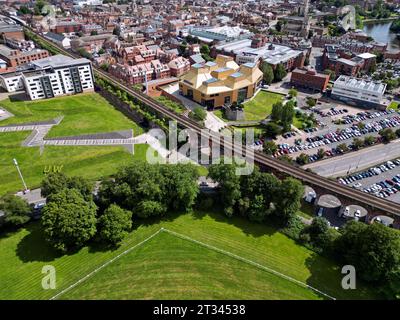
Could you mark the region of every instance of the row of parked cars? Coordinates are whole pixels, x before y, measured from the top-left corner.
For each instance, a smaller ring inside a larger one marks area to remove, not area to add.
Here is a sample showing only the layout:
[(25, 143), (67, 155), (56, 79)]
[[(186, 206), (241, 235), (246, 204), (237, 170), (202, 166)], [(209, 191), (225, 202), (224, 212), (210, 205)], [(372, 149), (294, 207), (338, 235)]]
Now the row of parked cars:
[(283, 153), (292, 153), (304, 150), (321, 147), (327, 145), (361, 136), (369, 133), (378, 132), (383, 129), (388, 128), (400, 127), (400, 116), (395, 116), (393, 117), (379, 120), (379, 121), (366, 124), (362, 130), (356, 125), (343, 129), (339, 129), (335, 132), (330, 132), (326, 134), (312, 137), (307, 137), (306, 140), (307, 143), (303, 144), (299, 143), (297, 145), (291, 146), (287, 144), (282, 145), (282, 149), (287, 149), (287, 152)]
[(396, 112), (395, 110), (391, 109), (384, 111), (369, 112), (369, 111), (364, 112), (360, 112), (355, 115), (348, 115), (344, 116), (341, 120), (346, 124), (349, 124), (355, 122), (366, 121), (364, 120), (382, 117)]
[(372, 186), (363, 189), (364, 192), (373, 194), (377, 196), (378, 197), (385, 198), (397, 193), (400, 191), (400, 174), (395, 175), (392, 179), (387, 179), (374, 184)]
[(393, 169), (397, 166), (400, 166), (400, 158), (395, 160), (387, 162), (378, 166), (374, 167), (359, 173), (354, 174), (344, 178), (340, 178), (338, 181), (343, 184), (352, 184), (353, 188), (359, 189), (367, 193), (373, 194), (378, 197), (385, 198), (397, 193), (400, 191), (400, 174), (395, 175), (392, 179), (388, 179), (372, 184), (371, 186), (362, 188), (362, 184), (359, 180), (378, 175), (382, 173)]
[(337, 109), (334, 107), (332, 107), (328, 110), (330, 111), (324, 112), (326, 111), (318, 109), (314, 107), (310, 109), (311, 111), (316, 113), (320, 115), (322, 117), (334, 116), (335, 115), (348, 113), (348, 110), (346, 109)]

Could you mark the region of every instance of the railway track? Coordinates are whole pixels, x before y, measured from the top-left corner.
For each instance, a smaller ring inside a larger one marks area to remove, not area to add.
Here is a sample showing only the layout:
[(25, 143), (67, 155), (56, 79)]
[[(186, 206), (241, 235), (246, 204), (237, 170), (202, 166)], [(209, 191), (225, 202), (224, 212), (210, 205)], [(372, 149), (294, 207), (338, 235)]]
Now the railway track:
[[(305, 184), (322, 188), (339, 197), (346, 197), (366, 206), (374, 208), (388, 213), (395, 216), (400, 216), (400, 204), (389, 201), (385, 199), (378, 198), (372, 195), (351, 188), (299, 168), (256, 151), (254, 151), (254, 159), (255, 163), (276, 170), (300, 180)], [(94, 72), (99, 76), (107, 80), (117, 87), (125, 91), (137, 99), (143, 102), (151, 108), (176, 121), (183, 126), (191, 129), (199, 134), (204, 128), (194, 121), (186, 117), (180, 115), (172, 111), (146, 95), (138, 92), (127, 86), (118, 79), (112, 76), (103, 70), (93, 66)], [(28, 27), (26, 27), (44, 42), (58, 49), (60, 53), (75, 58), (81, 57), (56, 45), (45, 38)], [(215, 132), (209, 131), (210, 137), (220, 140), (220, 134)], [(224, 146), (233, 150), (233, 145), (226, 141)]]

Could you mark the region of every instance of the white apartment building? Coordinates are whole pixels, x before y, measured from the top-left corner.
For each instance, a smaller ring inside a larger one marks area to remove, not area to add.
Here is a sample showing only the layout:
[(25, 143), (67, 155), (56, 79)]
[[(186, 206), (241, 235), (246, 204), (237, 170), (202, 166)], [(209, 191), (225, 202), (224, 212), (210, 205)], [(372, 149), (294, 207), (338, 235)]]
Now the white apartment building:
[(361, 107), (374, 108), (382, 106), (382, 102), (383, 98), (386, 88), (386, 84), (380, 82), (368, 81), (347, 76), (341, 75), (335, 82), (333, 88), (331, 96), (332, 98), (340, 100), (348, 104), (353, 105), (357, 105)]
[(9, 92), (25, 89), (26, 93), (31, 100), (35, 100), (65, 95), (70, 95), (94, 90), (94, 82), (93, 73), (90, 60), (84, 58), (78, 59), (74, 59), (61, 55), (57, 55), (31, 62), (25, 70), (8, 74), (0, 75), (0, 85)]

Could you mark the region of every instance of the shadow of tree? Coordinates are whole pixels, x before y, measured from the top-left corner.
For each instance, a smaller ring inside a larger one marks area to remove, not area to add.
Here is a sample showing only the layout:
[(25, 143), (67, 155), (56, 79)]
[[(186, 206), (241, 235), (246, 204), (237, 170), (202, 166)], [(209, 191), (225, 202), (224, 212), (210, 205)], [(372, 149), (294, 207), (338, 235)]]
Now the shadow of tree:
[(212, 211), (193, 211), (191, 214), (193, 218), (200, 220), (204, 219), (205, 217), (209, 217), (217, 222), (229, 224), (243, 231), (246, 235), (250, 235), (254, 237), (259, 237), (267, 235), (270, 236), (278, 232), (278, 229), (272, 226), (271, 220), (266, 223), (260, 223), (248, 220), (244, 217), (238, 216), (228, 217), (223, 214), (224, 213)]
[[(60, 257), (64, 254), (55, 249), (46, 241), (40, 222), (32, 222), (24, 227), (30, 232), (18, 243), (16, 253), (20, 260), (24, 262), (32, 262), (36, 261), (41, 262), (50, 262)], [(72, 252), (67, 253), (72, 254), (77, 251)]]
[[(356, 289), (352, 290), (351, 289), (347, 290), (343, 289), (341, 283), (342, 279), (345, 275), (341, 273), (341, 266), (335, 263), (331, 260), (323, 256), (317, 254), (313, 254), (304, 262), (312, 275), (307, 279), (306, 283), (311, 286), (339, 300), (368, 300), (381, 299), (383, 298), (373, 287), (368, 285), (356, 278)], [(324, 299), (329, 299), (329, 298), (321, 294), (318, 294)]]

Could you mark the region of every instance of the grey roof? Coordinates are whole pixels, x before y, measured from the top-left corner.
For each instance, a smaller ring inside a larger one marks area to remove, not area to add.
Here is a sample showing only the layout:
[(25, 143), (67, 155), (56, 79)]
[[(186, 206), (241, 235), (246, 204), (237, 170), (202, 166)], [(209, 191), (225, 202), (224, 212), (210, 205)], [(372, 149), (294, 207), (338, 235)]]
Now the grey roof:
[(52, 40), (58, 41), (62, 41), (66, 38), (65, 36), (61, 34), (57, 34), (52, 32), (47, 32), (44, 36), (47, 38), (54, 39)]
[(37, 60), (32, 62), (32, 64), (38, 67), (43, 69), (49, 67), (57, 68), (70, 66), (80, 64), (90, 63), (90, 60), (89, 60), (85, 58), (75, 59), (60, 54), (58, 55), (52, 56), (42, 59)]
[(205, 61), (201, 55), (202, 54), (196, 54), (189, 57), (197, 64), (198, 63), (204, 63)]

